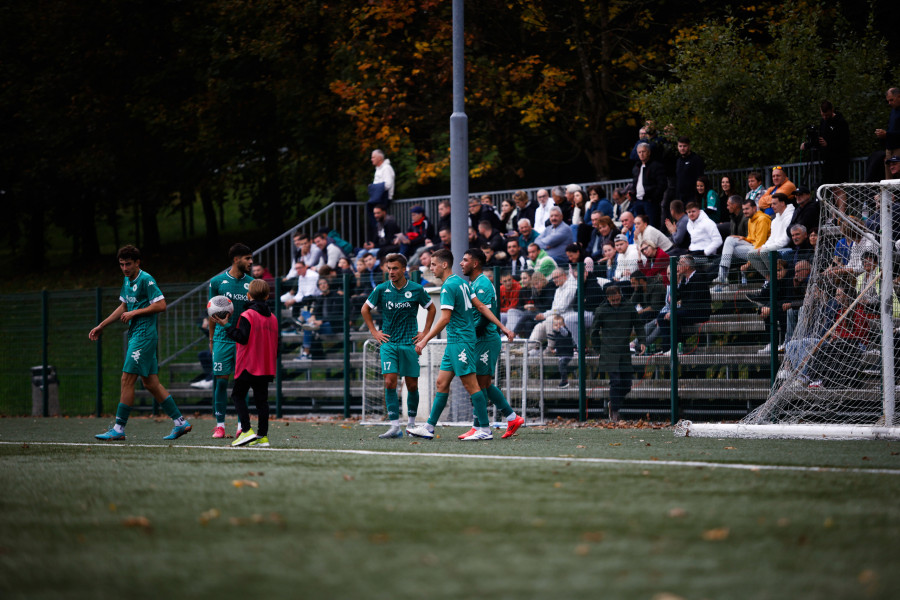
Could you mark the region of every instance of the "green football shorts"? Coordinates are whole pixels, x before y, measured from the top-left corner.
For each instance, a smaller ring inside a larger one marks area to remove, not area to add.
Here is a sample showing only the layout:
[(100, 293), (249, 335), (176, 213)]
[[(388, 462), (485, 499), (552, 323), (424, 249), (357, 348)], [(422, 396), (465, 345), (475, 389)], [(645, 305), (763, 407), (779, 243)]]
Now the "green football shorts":
[(452, 342), (448, 342), (440, 366), (440, 370), (453, 372), (457, 376), (464, 376), (475, 372), (475, 363), (476, 357), (474, 344)]
[(126, 373), (135, 374), (145, 377), (158, 373), (157, 350), (157, 338), (140, 338), (135, 336), (129, 339), (122, 371)]
[(225, 341), (221, 340), (214, 340), (212, 349), (213, 373), (214, 377), (233, 375), (235, 368), (236, 342), (229, 340)]
[(478, 339), (476, 343), (476, 375), (494, 375), (501, 348), (501, 340), (499, 334), (495, 332)]
[(395, 373), (402, 377), (414, 377), (418, 378), (420, 374), (419, 355), (416, 353), (414, 345), (406, 344), (397, 344), (386, 342), (380, 346), (380, 356), (382, 364), (382, 374), (388, 374)]

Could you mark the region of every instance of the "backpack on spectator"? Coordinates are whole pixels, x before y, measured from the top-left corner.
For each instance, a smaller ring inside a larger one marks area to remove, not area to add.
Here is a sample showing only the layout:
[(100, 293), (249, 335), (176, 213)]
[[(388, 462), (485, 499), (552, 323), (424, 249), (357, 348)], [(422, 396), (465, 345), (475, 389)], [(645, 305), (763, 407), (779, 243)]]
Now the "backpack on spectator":
[(349, 242), (345, 240), (340, 236), (338, 232), (334, 230), (329, 230), (328, 235), (332, 240), (335, 245), (338, 246), (345, 255), (345, 256), (350, 257), (354, 255), (354, 246)]

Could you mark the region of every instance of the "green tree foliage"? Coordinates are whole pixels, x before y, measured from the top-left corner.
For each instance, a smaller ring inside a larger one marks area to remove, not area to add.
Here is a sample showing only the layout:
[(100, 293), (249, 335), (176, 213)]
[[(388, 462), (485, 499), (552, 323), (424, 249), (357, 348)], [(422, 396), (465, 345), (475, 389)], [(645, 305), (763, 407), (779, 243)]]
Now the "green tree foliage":
[(801, 159), (800, 145), (807, 125), (818, 124), (820, 101), (830, 99), (850, 123), (853, 154), (869, 154), (874, 148), (873, 130), (885, 119), (882, 95), (891, 82), (884, 77), (890, 70), (885, 42), (868, 23), (861, 33), (852, 29), (835, 8), (803, 1), (772, 7), (747, 18), (730, 17), (721, 22), (706, 21), (689, 30), (681, 30), (675, 40), (674, 64), (664, 78), (658, 78), (652, 92), (634, 94), (635, 110), (661, 124), (671, 124), (678, 135), (688, 135), (711, 168), (796, 161)]

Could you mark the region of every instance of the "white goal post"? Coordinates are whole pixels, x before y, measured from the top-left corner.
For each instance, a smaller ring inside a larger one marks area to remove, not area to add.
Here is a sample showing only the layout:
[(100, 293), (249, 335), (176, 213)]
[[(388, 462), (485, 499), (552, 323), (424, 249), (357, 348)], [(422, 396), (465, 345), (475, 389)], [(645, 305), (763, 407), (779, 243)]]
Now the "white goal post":
[(791, 339), (786, 341), (783, 361), (767, 400), (737, 424), (678, 422), (675, 435), (698, 437), (736, 437), (842, 439), (900, 439), (900, 418), (895, 411), (897, 346), (895, 339), (900, 329), (900, 205), (900, 179), (877, 183), (825, 185), (819, 188), (820, 224), (803, 306), (794, 316), (796, 322)]
[[(525, 419), (527, 426), (545, 425), (543, 386), (543, 370), (528, 364), (527, 358), (528, 340), (514, 340), (510, 343), (504, 339), (494, 378), (494, 382), (503, 392), (514, 411)], [(387, 425), (383, 378), (378, 341), (368, 339), (363, 345), (362, 406), (361, 425)], [(429, 341), (420, 358), (419, 399), (417, 422), (424, 422), (429, 416), (440, 366), (447, 340), (437, 339)], [(473, 413), (470, 398), (458, 378), (453, 379), (447, 406), (441, 416), (438, 426), (470, 426), (473, 422)], [(401, 415), (406, 416), (407, 394), (401, 379), (398, 383), (398, 392), (401, 402)], [(488, 405), (488, 412), (492, 423), (504, 421), (495, 407)], [(532, 342), (532, 348), (537, 347), (537, 343)]]

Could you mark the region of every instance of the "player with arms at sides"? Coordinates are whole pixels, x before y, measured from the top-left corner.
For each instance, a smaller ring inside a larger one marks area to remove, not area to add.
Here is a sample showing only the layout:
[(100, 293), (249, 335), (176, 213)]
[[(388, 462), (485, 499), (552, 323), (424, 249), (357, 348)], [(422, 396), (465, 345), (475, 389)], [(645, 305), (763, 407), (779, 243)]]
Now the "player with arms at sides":
[(114, 322), (119, 321), (128, 325), (128, 345), (122, 374), (120, 402), (117, 407), (115, 425), (108, 432), (94, 436), (101, 440), (126, 440), (124, 430), (134, 401), (136, 380), (140, 376), (145, 389), (149, 391), (174, 423), (173, 429), (164, 439), (175, 440), (193, 429), (179, 411), (172, 397), (158, 379), (157, 346), (158, 339), (157, 324), (157, 314), (166, 310), (166, 301), (152, 276), (141, 269), (141, 253), (137, 247), (129, 245), (121, 248), (117, 255), (120, 268), (125, 277), (119, 298), (121, 303), (109, 316), (89, 332), (89, 340), (98, 340), (104, 328)]
[[(269, 447), (268, 432), (269, 407), (268, 402), (268, 385), (274, 378), (276, 366), (278, 337), (278, 322), (266, 303), (269, 293), (268, 283), (260, 279), (254, 279), (250, 283), (248, 292), (251, 300), (235, 325), (227, 326), (228, 321), (217, 316), (210, 316), (210, 321), (216, 323), (225, 334), (236, 343), (235, 370), (235, 381), (231, 396), (239, 416), (241, 432), (232, 443), (233, 446)], [(250, 426), (250, 417), (246, 399), (247, 391), (252, 388), (257, 411), (258, 425), (256, 433)]]
[[(385, 399), (390, 427), (388, 431), (378, 436), (383, 439), (403, 437), (399, 424), (400, 404), (397, 389), (399, 377), (404, 377), (408, 393), (407, 405), (408, 427), (414, 427), (419, 400), (418, 383), (420, 367), (415, 345), (425, 334), (418, 330), (417, 316), (419, 305), (427, 311), (424, 331), (430, 330), (436, 314), (436, 307), (422, 285), (405, 279), (407, 259), (403, 254), (393, 253), (387, 255), (384, 260), (388, 280), (378, 285), (369, 296), (361, 310), (364, 320), (372, 335), (380, 344), (380, 355), (385, 387)], [(383, 317), (382, 331), (376, 330), (371, 311), (374, 307), (380, 309)]]
[[(228, 255), (232, 262), (231, 267), (210, 279), (208, 299), (222, 294), (232, 301), (234, 310), (227, 325), (236, 324), (250, 300), (248, 292), (253, 278), (250, 274), (253, 266), (252, 250), (244, 244), (236, 243), (229, 250)], [(216, 322), (210, 320), (209, 332), (213, 366), (214, 386), (213, 405), (216, 424), (212, 438), (225, 438), (225, 421), (228, 399), (227, 389), (229, 377), (234, 374), (235, 360), (235, 341), (226, 335), (226, 326), (217, 326)], [(239, 424), (235, 437), (239, 436), (241, 432)]]
[[(501, 438), (511, 437), (526, 421), (514, 412), (502, 392), (492, 381), (501, 349), (501, 341), (497, 327), (486, 319), (479, 312), (474, 315), (476, 338), (476, 377), (480, 388), (490, 402), (500, 410), (507, 422), (507, 430)], [(480, 249), (469, 249), (465, 253), (460, 264), (464, 275), (469, 278), (472, 292), (491, 311), (497, 299), (493, 283), (483, 272), (486, 257)], [(477, 428), (473, 426), (471, 430), (459, 436), (459, 440), (475, 434)]]
[(436, 384), (436, 393), (427, 423), (407, 430), (408, 435), (429, 439), (434, 438), (434, 429), (448, 401), (450, 385), (454, 376), (458, 376), (466, 390), (471, 395), (477, 432), (464, 438), (463, 441), (492, 440), (492, 436), (487, 413), (487, 399), (478, 384), (475, 372), (476, 344), (474, 313), (479, 312), (502, 331), (511, 340), (514, 336), (513, 332), (501, 324), (494, 314), (471, 291), (467, 283), (460, 277), (452, 273), (453, 255), (448, 249), (440, 249), (432, 255), (432, 270), (436, 277), (442, 281), (441, 296), (441, 315), (430, 332), (416, 343), (416, 352), (420, 354), (429, 341), (447, 328), (447, 343)]

